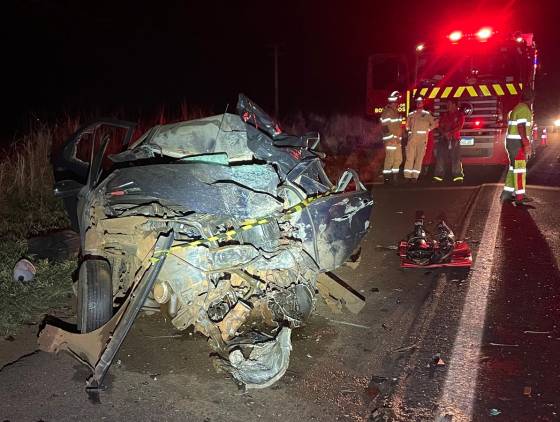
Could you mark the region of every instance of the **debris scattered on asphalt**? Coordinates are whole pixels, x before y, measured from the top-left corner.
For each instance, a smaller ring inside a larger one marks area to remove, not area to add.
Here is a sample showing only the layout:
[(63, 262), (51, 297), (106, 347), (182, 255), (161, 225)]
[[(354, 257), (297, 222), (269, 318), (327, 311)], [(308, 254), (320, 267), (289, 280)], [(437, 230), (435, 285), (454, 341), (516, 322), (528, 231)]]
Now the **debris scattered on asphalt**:
[(366, 389), (366, 393), (367, 395), (370, 400), (373, 400), (379, 396), (381, 392), (380, 390), (374, 383), (370, 382)]
[(308, 358), (312, 358), (312, 355), (308, 354), (305, 356)]
[(379, 288), (375, 287), (372, 287), (370, 290), (370, 291), (376, 293), (374, 292), (379, 292)]
[(398, 246), (394, 245), (388, 245), (386, 246), (380, 245), (375, 246), (379, 249), (392, 250), (398, 250)]
[(344, 321), (336, 320), (328, 318), (324, 318), (327, 320), (334, 323), (339, 324), (346, 325), (358, 328), (370, 329), (370, 327), (364, 325), (356, 324)]
[(396, 211), (397, 214), (402, 214), (405, 212), (401, 211)]
[(152, 336), (146, 336), (147, 338), (156, 339), (174, 338), (179, 338), (184, 337), (184, 335), (178, 334), (174, 335), (170, 335)]
[(393, 291), (401, 292), (404, 290), (399, 288), (394, 288)]
[(418, 347), (418, 343), (414, 343), (414, 344), (407, 346), (402, 347), (392, 350), (392, 352), (403, 352), (408, 351), (414, 349)]
[(529, 397), (531, 396), (532, 391), (532, 387), (529, 386), (525, 386), (523, 390), (523, 395)]
[(502, 412), (502, 411), (496, 408), (489, 409), (489, 412), (488, 412), (490, 416), (497, 416), (501, 414)]
[(522, 332), (525, 334), (549, 334), (553, 332), (551, 331), (538, 331), (526, 330)]
[(432, 362), (437, 366), (445, 366), (445, 361), (442, 359), (440, 354), (438, 353), (436, 353), (432, 358)]
[(5, 342), (6, 341), (10, 341), (11, 342), (15, 341), (15, 337), (11, 335), (8, 335), (4, 337)]
[(28, 282), (32, 281), (36, 273), (36, 269), (34, 265), (28, 260), (22, 257), (15, 265), (13, 271), (13, 280), (17, 282)]
[(519, 344), (512, 344), (496, 343), (490, 342), (489, 344), (490, 346), (505, 347), (519, 347)]
[(381, 384), (388, 380), (388, 378), (383, 376), (377, 376), (375, 375), (371, 377), (370, 382), (370, 383), (372, 382), (377, 384)]
[(391, 330), (393, 329), (384, 323), (382, 323), (382, 328), (383, 328), (388, 331), (393, 331)]

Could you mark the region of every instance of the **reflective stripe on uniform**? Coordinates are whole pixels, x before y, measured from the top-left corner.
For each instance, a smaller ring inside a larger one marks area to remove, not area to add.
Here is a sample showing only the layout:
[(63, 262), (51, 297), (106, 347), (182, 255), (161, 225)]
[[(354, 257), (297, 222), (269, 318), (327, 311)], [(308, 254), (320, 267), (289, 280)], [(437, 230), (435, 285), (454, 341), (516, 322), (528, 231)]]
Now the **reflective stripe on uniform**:
[(399, 168), (393, 168), (392, 171), (394, 173), (398, 173), (399, 172)]
[(513, 169), (513, 173), (515, 174), (520, 173), (526, 173), (526, 169), (524, 168), (516, 168), (518, 169)]
[(420, 134), (425, 134), (428, 132), (426, 131), (416, 131), (413, 133)]
[(386, 148), (385, 146), (386, 150), (395, 150), (398, 148), (395, 146), (386, 146)]
[(415, 169), (409, 171), (413, 172), (411, 173), (416, 173), (420, 174), (420, 171), (418, 170), (413, 170)]
[(391, 174), (392, 172), (390, 169), (386, 170), (384, 168), (383, 173), (384, 174)]
[(397, 136), (393, 135), (388, 135), (386, 136), (385, 136), (381, 139), (386, 140), (390, 140), (394, 138), (395, 137)]
[(515, 194), (519, 195), (517, 194), (523, 194), (525, 193), (525, 189), (519, 189), (521, 190), (517, 190), (516, 189)]
[(516, 190), (512, 187), (504, 186), (504, 191), (510, 192), (514, 192)]
[(521, 135), (509, 134), (508, 134), (506, 138), (509, 139), (522, 139)]
[(407, 169), (402, 170), (406, 173), (409, 173), (413, 171), (414, 170)]

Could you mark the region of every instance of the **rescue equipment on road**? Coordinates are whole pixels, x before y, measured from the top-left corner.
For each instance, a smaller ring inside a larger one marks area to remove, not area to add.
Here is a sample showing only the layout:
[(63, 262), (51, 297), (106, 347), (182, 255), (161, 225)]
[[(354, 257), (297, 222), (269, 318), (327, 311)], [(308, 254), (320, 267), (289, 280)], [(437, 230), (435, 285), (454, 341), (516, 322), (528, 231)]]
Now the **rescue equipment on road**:
[(417, 211), (413, 232), (408, 235), (406, 240), (401, 241), (398, 248), (398, 252), (401, 262), (400, 266), (403, 268), (427, 268), (450, 267), (470, 267), (472, 264), (472, 255), (469, 245), (464, 241), (455, 240), (455, 235), (442, 218), (435, 228), (437, 232), (435, 236), (431, 236), (426, 232), (424, 221), (425, 217), (422, 211)]

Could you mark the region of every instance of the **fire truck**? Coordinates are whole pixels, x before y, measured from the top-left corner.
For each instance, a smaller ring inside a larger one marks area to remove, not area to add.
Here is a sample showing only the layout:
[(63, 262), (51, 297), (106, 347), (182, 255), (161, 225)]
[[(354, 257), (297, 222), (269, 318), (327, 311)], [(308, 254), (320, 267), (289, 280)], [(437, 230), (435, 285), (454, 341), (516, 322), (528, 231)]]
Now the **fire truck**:
[[(368, 62), (366, 113), (372, 117), (379, 117), (387, 101), (388, 94), (397, 89), (404, 95), (398, 109), (406, 116), (414, 107), (414, 99), (420, 95), (424, 99), (425, 105), (436, 117), (446, 110), (447, 99), (458, 100), (460, 107), (465, 113), (465, 122), (460, 139), (462, 162), (468, 165), (500, 165), (508, 162), (504, 144), (508, 123), (508, 114), (519, 101), (522, 88), (527, 86), (533, 89), (538, 65), (538, 52), (531, 33), (504, 33), (496, 31), (489, 27), (484, 27), (472, 32), (454, 31), (430, 43), (426, 42), (417, 45), (413, 55), (395, 54), (376, 54), (369, 57)], [(429, 138), (424, 164), (431, 164), (433, 160), (433, 130)]]

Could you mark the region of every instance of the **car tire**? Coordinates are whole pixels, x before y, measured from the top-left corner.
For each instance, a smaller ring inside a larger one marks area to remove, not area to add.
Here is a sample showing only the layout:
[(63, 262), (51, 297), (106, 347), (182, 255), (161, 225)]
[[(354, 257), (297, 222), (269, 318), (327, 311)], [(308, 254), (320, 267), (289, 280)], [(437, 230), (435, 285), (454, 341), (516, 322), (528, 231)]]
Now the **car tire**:
[(91, 259), (83, 262), (80, 268), (77, 289), (77, 328), (82, 333), (87, 333), (95, 330), (103, 325), (113, 317), (113, 302), (112, 293), (111, 270), (109, 263), (106, 261), (98, 259)]

